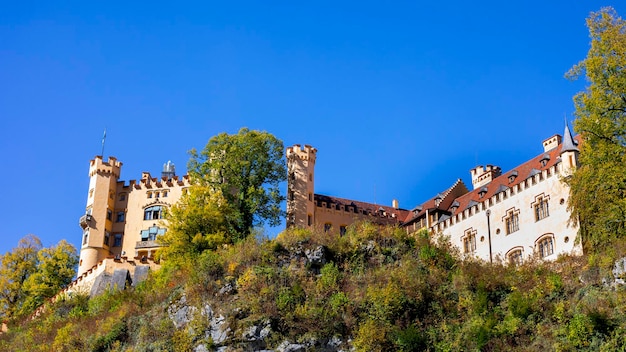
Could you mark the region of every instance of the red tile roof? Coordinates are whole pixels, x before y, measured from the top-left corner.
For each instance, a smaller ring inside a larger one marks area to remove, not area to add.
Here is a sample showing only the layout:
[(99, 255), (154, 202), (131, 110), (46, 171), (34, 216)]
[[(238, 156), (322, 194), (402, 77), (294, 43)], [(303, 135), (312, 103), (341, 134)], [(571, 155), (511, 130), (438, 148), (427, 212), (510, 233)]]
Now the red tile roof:
[(404, 224), (408, 224), (423, 217), (427, 211), (431, 212), (435, 210), (442, 210), (446, 211), (458, 196), (468, 192), (467, 188), (461, 179), (458, 179), (452, 186), (445, 191), (438, 194), (415, 208), (407, 214), (407, 216), (404, 220)]
[[(563, 143), (560, 143), (556, 148), (540, 154), (526, 162), (502, 174), (494, 179), (489, 183), (483, 186), (469, 192), (457, 198), (458, 206), (456, 209), (447, 209), (453, 216), (463, 211), (469, 207), (473, 201), (479, 203), (483, 202), (496, 194), (507, 188), (511, 188), (516, 186), (531, 176), (550, 168), (560, 162), (560, 154)], [(543, 159), (547, 159), (545, 165), (541, 165)], [(486, 189), (486, 191), (481, 197), (480, 193)], [(574, 140), (580, 141), (578, 135)], [(511, 180), (509, 176), (515, 176)]]

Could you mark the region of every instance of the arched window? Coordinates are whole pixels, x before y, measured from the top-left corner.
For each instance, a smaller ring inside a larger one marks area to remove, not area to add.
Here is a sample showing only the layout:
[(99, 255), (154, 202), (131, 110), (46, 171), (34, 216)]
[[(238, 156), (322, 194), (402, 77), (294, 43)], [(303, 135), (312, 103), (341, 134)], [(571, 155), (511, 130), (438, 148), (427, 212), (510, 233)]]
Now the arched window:
[(523, 262), (523, 248), (519, 247), (518, 247), (511, 249), (506, 255), (510, 264), (515, 265), (521, 265)]
[(554, 253), (554, 238), (553, 234), (547, 234), (540, 238), (536, 243), (536, 248), (540, 258), (544, 258)]
[(144, 211), (144, 220), (154, 220), (161, 219), (162, 217), (162, 206), (153, 206), (146, 208)]

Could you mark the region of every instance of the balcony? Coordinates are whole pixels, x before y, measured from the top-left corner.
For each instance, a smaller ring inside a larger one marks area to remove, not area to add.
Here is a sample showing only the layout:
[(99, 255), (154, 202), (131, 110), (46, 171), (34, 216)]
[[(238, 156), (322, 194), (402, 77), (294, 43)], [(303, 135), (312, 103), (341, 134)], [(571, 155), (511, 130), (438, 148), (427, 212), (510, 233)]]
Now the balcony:
[(138, 241), (137, 240), (135, 249), (155, 248), (161, 247), (161, 245), (155, 240), (147, 240), (145, 241)]
[(80, 226), (83, 230), (87, 227), (91, 225), (90, 224), (92, 220), (92, 215), (88, 214), (84, 214), (86, 215), (81, 216), (79, 220), (79, 224)]

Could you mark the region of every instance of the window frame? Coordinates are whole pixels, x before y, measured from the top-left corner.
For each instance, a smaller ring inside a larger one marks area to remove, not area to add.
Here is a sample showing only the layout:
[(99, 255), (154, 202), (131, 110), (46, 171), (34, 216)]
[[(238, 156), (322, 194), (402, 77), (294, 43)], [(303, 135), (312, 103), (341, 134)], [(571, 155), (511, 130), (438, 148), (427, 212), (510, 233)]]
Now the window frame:
[(461, 240), (463, 245), (462, 247), (463, 249), (464, 254), (470, 254), (475, 252), (477, 248), (476, 237), (477, 231), (472, 228), (471, 228), (464, 231), (464, 234)]
[(537, 253), (542, 260), (554, 254), (555, 252), (555, 241), (554, 234), (546, 234), (542, 236), (537, 240), (535, 245)]
[(505, 224), (506, 234), (507, 235), (509, 235), (519, 231), (519, 211), (514, 208), (507, 210), (505, 217), (504, 215), (503, 220)]

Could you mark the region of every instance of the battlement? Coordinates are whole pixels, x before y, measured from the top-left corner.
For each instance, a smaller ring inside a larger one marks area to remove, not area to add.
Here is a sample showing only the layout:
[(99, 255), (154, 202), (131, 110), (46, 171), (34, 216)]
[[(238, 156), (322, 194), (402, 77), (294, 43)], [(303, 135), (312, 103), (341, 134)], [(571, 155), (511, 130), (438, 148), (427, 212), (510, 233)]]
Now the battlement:
[(89, 176), (92, 177), (97, 173), (106, 174), (113, 174), (115, 178), (119, 178), (122, 165), (122, 162), (118, 161), (115, 157), (109, 155), (108, 161), (103, 161), (103, 156), (97, 156), (90, 161)]
[(157, 189), (167, 187), (177, 187), (190, 186), (191, 184), (189, 175), (179, 176), (174, 176), (170, 178), (164, 177), (163, 176), (160, 178), (152, 177), (149, 172), (143, 172), (142, 177), (139, 181), (135, 180), (130, 180), (128, 185), (123, 186), (126, 187), (130, 187), (136, 189)]
[(486, 167), (480, 165), (470, 170), (470, 173), (472, 178), (472, 182), (474, 189), (476, 189), (489, 183), (494, 179), (499, 176), (500, 176), (502, 172), (500, 167), (492, 165), (486, 165)]
[(288, 159), (293, 158), (298, 158), (302, 160), (308, 160), (315, 161), (317, 149), (309, 145), (304, 145), (303, 148), (300, 144), (295, 144), (295, 145), (286, 149), (286, 154)]

